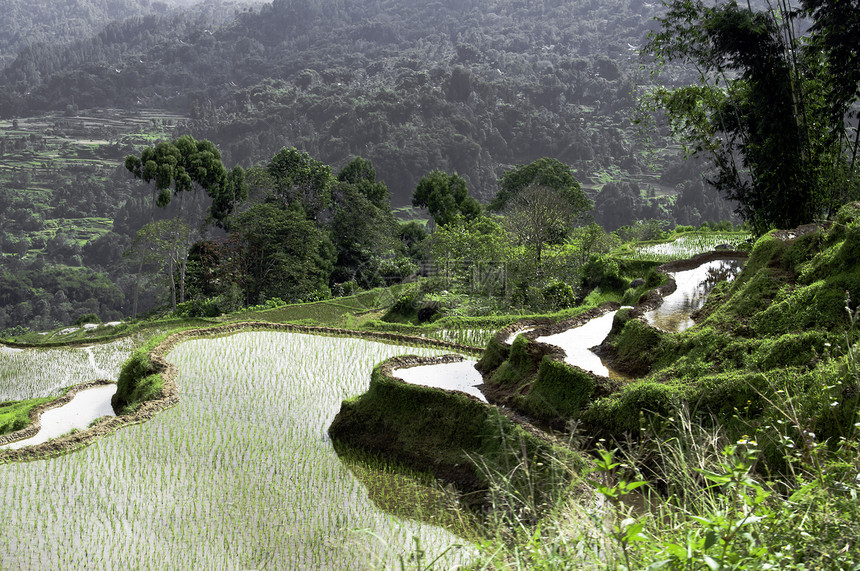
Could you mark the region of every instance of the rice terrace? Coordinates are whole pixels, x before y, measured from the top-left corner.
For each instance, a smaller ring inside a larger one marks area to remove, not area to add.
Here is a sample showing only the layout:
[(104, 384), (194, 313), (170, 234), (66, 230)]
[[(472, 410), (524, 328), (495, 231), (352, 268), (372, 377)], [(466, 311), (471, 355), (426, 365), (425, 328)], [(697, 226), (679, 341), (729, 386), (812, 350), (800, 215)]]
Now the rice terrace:
[(856, 0), (660, 0), (374, 0), (3, 0), (0, 42), (0, 570), (80, 570), (705, 571), (860, 571), (860, 2)]
[[(654, 340), (678, 336), (679, 348), (708, 333), (701, 325), (679, 333), (664, 333), (634, 318), (653, 310), (676, 287), (673, 278), (744, 253), (713, 252), (663, 265), (668, 281), (651, 278), (635, 306), (618, 312), (619, 302), (605, 303), (564, 316), (514, 320), (491, 336), (486, 349), (439, 339), (458, 337), (448, 325), (430, 329), (400, 326), (391, 332), (259, 321), (305, 314), (314, 306), (288, 306), (231, 316), (222, 324), (181, 323), (117, 334), (115, 325), (58, 332), (52, 346), (12, 343), (3, 346), (3, 397), (42, 406), (78, 380), (102, 379), (120, 382), (112, 401), (117, 413), (45, 443), (13, 449), (8, 445), (28, 429), (4, 436), (2, 494), (6, 514), (0, 552), (3, 568), (358, 568), (449, 568), (497, 565), (535, 555), (505, 553), (487, 531), (534, 522), (573, 529), (584, 561), (622, 555), (610, 544), (587, 542), (596, 525), (627, 513), (635, 525), (665, 516), (670, 505), (620, 478), (609, 488), (600, 483), (596, 496), (587, 490), (590, 472), (610, 477), (616, 465), (583, 455), (586, 434), (570, 439), (568, 419), (578, 418), (598, 435), (617, 434), (629, 408), (643, 420), (639, 407), (663, 407), (650, 422), (687, 412), (692, 394), (674, 402), (653, 394), (655, 381), (637, 381), (642, 364), (630, 358), (629, 345), (665, 354), (676, 350)], [(678, 310), (713, 323), (742, 287), (751, 288), (756, 276), (782, 248), (805, 248), (788, 237), (763, 237), (752, 250), (751, 259), (734, 282), (705, 272), (683, 282), (692, 304)], [(357, 324), (355, 313), (373, 315), (391, 299), (377, 292), (344, 299), (329, 320)], [(593, 373), (563, 361), (580, 350), (587, 344), (624, 375), (607, 378), (601, 365)], [(420, 385), (444, 383), (448, 373), (463, 391), (480, 384), (481, 397)], [(465, 339), (486, 338), (495, 329), (477, 321), (462, 326)], [(575, 335), (579, 328), (616, 313), (603, 333)], [(709, 289), (719, 290), (722, 307), (704, 302)], [(774, 348), (756, 348), (757, 359), (775, 358)], [(635, 405), (641, 390), (653, 392), (647, 405)], [(455, 372), (475, 367), (484, 377)], [(626, 493), (633, 494), (619, 505), (612, 502)]]

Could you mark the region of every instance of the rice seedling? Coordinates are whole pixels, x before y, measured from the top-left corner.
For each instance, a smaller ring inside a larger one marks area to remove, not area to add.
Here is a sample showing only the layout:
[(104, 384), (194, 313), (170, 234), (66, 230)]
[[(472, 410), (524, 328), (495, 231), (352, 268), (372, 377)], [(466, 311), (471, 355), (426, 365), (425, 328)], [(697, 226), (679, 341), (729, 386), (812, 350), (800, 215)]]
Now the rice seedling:
[(0, 350), (0, 401), (29, 399), (38, 397), (57, 396), (64, 388), (94, 379), (104, 379), (115, 380), (123, 363), (128, 357), (139, 342), (137, 338), (124, 338), (107, 344), (76, 348), (70, 347), (44, 349)]
[(656, 243), (627, 243), (612, 254), (627, 259), (641, 261), (648, 261), (667, 262), (690, 258), (703, 253), (715, 250), (718, 245), (727, 244), (734, 248), (752, 236), (743, 232), (689, 232), (679, 236), (672, 241)]
[(423, 333), (422, 336), (477, 347), (484, 347), (495, 334), (497, 329), (485, 329), (439, 329)]
[[(376, 569), (390, 567), (423, 568), (439, 555), (446, 568), (471, 557), (471, 549), (451, 547), (463, 542), (441, 528), (389, 514), (380, 509), (368, 489), (337, 456), (325, 432), (343, 400), (366, 390), (371, 369), (379, 361), (406, 352), (402, 347), (363, 340), (268, 332), (256, 332), (181, 342), (168, 357), (179, 369), (180, 403), (143, 424), (130, 426), (75, 453), (48, 460), (0, 466), (0, 500), (5, 517), (0, 540), (0, 568), (59, 568)], [(409, 348), (409, 352), (428, 356), (445, 351)]]

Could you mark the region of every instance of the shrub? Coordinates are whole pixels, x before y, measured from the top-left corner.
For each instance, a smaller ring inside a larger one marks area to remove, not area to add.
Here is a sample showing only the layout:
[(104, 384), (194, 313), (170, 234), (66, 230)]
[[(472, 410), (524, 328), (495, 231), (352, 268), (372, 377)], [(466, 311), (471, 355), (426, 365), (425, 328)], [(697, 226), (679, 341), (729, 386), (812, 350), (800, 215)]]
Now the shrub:
[(74, 325), (79, 326), (89, 323), (101, 323), (101, 320), (97, 314), (93, 313), (89, 313), (82, 315), (75, 320)]
[(617, 261), (607, 255), (596, 255), (592, 254), (581, 269), (584, 287), (591, 289), (597, 288), (606, 289), (621, 289), (625, 284), (623, 279), (620, 275), (620, 269)]
[(542, 304), (544, 309), (550, 311), (564, 309), (572, 307), (576, 305), (576, 297), (573, 290), (570, 285), (557, 280), (553, 280), (541, 290)]

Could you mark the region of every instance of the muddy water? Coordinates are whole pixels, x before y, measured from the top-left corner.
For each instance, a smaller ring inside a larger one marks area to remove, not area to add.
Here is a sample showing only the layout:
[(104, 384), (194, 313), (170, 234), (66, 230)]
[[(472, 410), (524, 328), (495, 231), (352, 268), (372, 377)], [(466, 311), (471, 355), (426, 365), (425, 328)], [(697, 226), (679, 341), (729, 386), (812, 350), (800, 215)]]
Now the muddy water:
[(483, 383), (482, 375), (475, 368), (476, 360), (465, 360), (460, 362), (426, 365), (397, 369), (393, 371), (394, 376), (403, 380), (408, 383), (443, 389), (460, 391), (476, 397), (483, 402), (487, 402), (486, 398), (476, 386)]
[(589, 349), (601, 344), (611, 330), (612, 324), (616, 311), (612, 311), (589, 321), (582, 325), (557, 334), (538, 337), (536, 341), (557, 346), (565, 351), (565, 362), (595, 374), (611, 378), (626, 379), (627, 377), (609, 368), (601, 358)]
[(105, 416), (115, 416), (111, 403), (111, 398), (116, 391), (116, 385), (110, 384), (84, 390), (75, 394), (71, 401), (62, 406), (44, 411), (41, 416), (41, 428), (35, 436), (8, 444), (4, 448), (15, 449), (42, 443), (67, 433), (74, 429), (85, 429), (92, 421)]
[(726, 280), (730, 281), (734, 279), (740, 271), (744, 262), (736, 259), (713, 260), (690, 270), (670, 273), (677, 283), (677, 290), (663, 299), (663, 303), (654, 310), (644, 314), (643, 319), (650, 325), (667, 332), (680, 332), (694, 325), (691, 314), (703, 306), (709, 293), (718, 282)]

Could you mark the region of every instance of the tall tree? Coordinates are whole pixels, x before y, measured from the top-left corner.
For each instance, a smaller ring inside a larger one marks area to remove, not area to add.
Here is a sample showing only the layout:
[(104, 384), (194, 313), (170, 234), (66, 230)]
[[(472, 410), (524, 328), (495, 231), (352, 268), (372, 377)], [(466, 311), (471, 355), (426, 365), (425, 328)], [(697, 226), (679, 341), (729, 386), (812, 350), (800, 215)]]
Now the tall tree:
[(179, 217), (171, 219), (154, 221), (147, 224), (139, 230), (131, 245), (129, 256), (137, 259), (144, 264), (149, 263), (164, 271), (170, 287), (172, 309), (176, 310), (177, 298), (176, 268), (181, 267), (179, 289), (179, 302), (185, 301), (185, 274), (184, 270), (189, 250), (194, 242), (195, 232)]
[[(690, 151), (711, 156), (715, 170), (709, 181), (728, 198), (738, 202), (738, 213), (760, 233), (774, 226), (793, 227), (830, 214), (846, 197), (846, 188), (855, 174), (842, 121), (852, 98), (839, 98), (834, 109), (833, 93), (847, 93), (835, 83), (842, 75), (829, 72), (840, 67), (832, 58), (837, 53), (808, 48), (815, 44), (815, 34), (804, 37), (800, 31), (799, 13), (783, 1), (768, 11), (756, 11), (732, 1), (708, 7), (698, 0), (673, 0), (666, 15), (660, 19), (662, 29), (651, 35), (646, 51), (664, 61), (680, 60), (694, 65), (700, 75), (697, 85), (655, 90), (655, 100), (667, 110), (672, 129), (684, 138)], [(856, 3), (850, 3), (849, 13), (857, 12)]]
[(475, 219), (481, 212), (481, 207), (477, 200), (469, 195), (465, 180), (455, 173), (449, 174), (436, 170), (423, 177), (417, 186), (412, 198), (412, 206), (427, 208), (434, 221), (439, 227), (453, 222), (459, 215), (468, 220)]
[(508, 224), (512, 232), (525, 244), (534, 249), (537, 266), (541, 264), (544, 245), (548, 243), (561, 243), (570, 233), (577, 218), (587, 210), (573, 207), (567, 197), (552, 187), (540, 185), (531, 185), (516, 195), (508, 204), (506, 210)]
[(544, 157), (525, 165), (519, 165), (506, 171), (499, 179), (499, 190), (488, 206), (489, 210), (502, 211), (512, 199), (529, 187), (538, 186), (551, 188), (558, 192), (577, 211), (588, 209), (591, 205), (569, 166), (554, 158)]
[[(220, 221), (231, 211), (236, 201), (245, 197), (244, 172), (239, 168), (228, 174), (222, 162), (220, 152), (209, 140), (198, 140), (186, 135), (174, 140), (143, 149), (140, 156), (130, 155), (126, 157), (125, 166), (136, 177), (147, 183), (155, 182), (153, 205), (165, 209), (176, 195), (180, 196), (180, 208), (177, 217), (181, 218), (184, 214), (182, 206), (186, 194), (202, 188), (213, 201), (218, 209), (209, 213), (213, 218)], [(184, 301), (186, 256), (179, 260), (180, 282), (180, 303)], [(133, 311), (136, 315), (139, 281), (135, 289)], [(143, 266), (142, 257), (138, 270), (138, 277)], [(182, 250), (187, 253), (187, 248)]]
[(280, 298), (287, 301), (299, 301), (326, 294), (335, 254), (332, 244), (325, 232), (321, 230), (298, 209), (272, 203), (257, 204), (233, 218), (231, 228), (237, 240), (237, 250), (234, 257), (247, 303), (259, 303), (268, 298)]
[(322, 162), (312, 158), (308, 153), (299, 151), (294, 147), (281, 149), (271, 160), (267, 166), (267, 170), (273, 179), (273, 198), (287, 204), (297, 203), (301, 205), (309, 219), (315, 219), (330, 204), (332, 179), (331, 167)]
[(539, 266), (544, 244), (563, 241), (573, 228), (574, 223), (593, 207), (591, 202), (585, 195), (569, 167), (556, 159), (542, 158), (527, 165), (520, 165), (505, 172), (499, 180), (499, 190), (495, 198), (491, 201), (490, 208), (505, 211), (511, 229), (522, 241), (534, 249)]
[(402, 245), (397, 236), (398, 226), (391, 209), (388, 189), (384, 183), (376, 180), (375, 170), (371, 161), (358, 157), (349, 162), (337, 175), (338, 182), (332, 186), (333, 217), (329, 225), (337, 252), (337, 261), (332, 277), (334, 283), (353, 281), (366, 288), (385, 285), (386, 263), (402, 257)]

